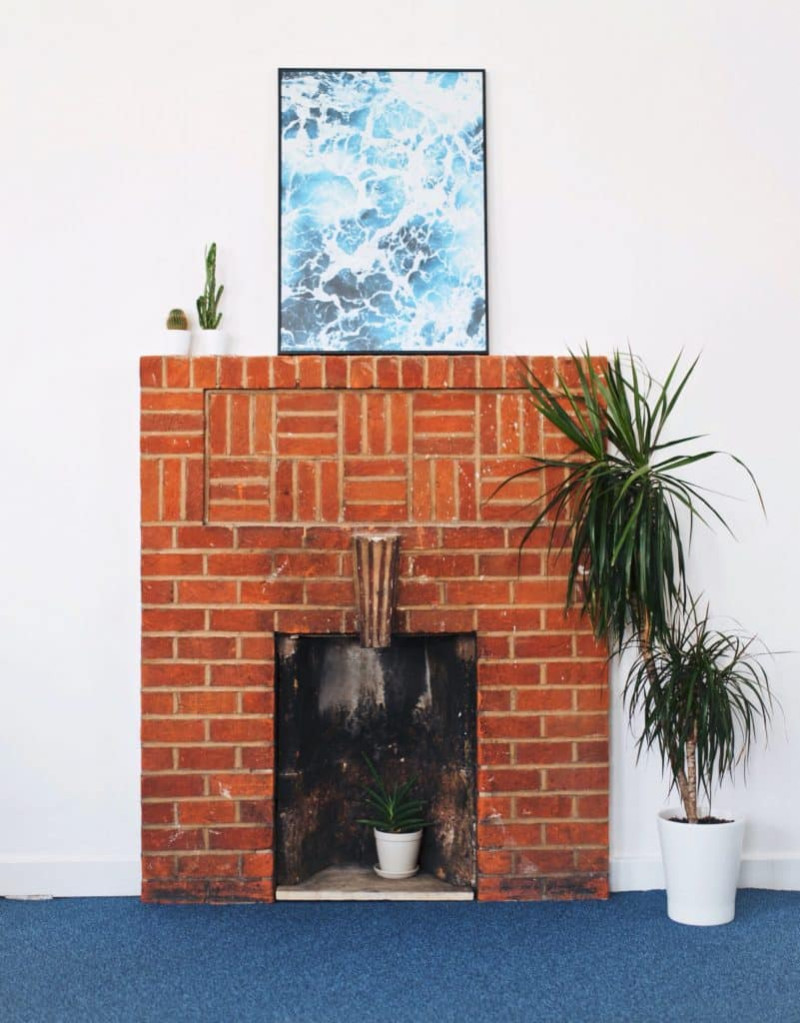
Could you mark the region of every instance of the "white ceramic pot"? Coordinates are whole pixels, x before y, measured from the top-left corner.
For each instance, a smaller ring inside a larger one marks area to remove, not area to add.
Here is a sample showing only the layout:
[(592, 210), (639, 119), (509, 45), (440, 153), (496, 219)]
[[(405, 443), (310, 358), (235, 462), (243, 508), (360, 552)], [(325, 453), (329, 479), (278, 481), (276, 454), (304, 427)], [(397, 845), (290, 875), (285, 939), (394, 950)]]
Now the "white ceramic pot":
[(377, 850), (379, 863), (378, 867), (382, 876), (387, 877), (404, 878), (412, 876), (416, 872), (422, 838), (422, 830), (410, 833), (394, 833), (382, 832), (374, 829)]
[(669, 818), (685, 816), (682, 809), (666, 809), (658, 814), (658, 829), (665, 875), (669, 918), (680, 923), (701, 926), (719, 925), (731, 922), (735, 914), (735, 902), (745, 823), (743, 818), (732, 820), (731, 815), (717, 811), (713, 815), (725, 819), (728, 823), (691, 825), (674, 821)]
[(192, 356), (228, 355), (228, 339), (225, 332), (217, 329), (200, 329), (196, 331), (193, 341), (192, 350)]
[(161, 350), (156, 354), (171, 356), (179, 356), (186, 357), (189, 355), (192, 335), (190, 330), (174, 329), (165, 329), (163, 331), (163, 343), (159, 346)]

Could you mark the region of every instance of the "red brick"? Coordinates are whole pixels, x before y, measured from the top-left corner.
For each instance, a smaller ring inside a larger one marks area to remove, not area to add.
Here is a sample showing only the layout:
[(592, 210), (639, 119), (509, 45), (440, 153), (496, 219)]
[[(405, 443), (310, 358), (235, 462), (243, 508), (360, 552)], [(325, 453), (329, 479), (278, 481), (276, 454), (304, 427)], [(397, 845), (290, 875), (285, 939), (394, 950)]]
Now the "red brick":
[(281, 632), (300, 633), (328, 633), (343, 632), (342, 617), (341, 611), (312, 610), (304, 611), (277, 610), (276, 615), (276, 629)]
[[(141, 737), (143, 742), (167, 743), (198, 742), (203, 741), (205, 729), (203, 720), (145, 718), (141, 723)], [(202, 785), (199, 792), (194, 790), (185, 792), (171, 789), (165, 793), (147, 792), (151, 795), (161, 794), (165, 795), (198, 794), (202, 793)], [(179, 786), (180, 782), (180, 776), (167, 776), (167, 782), (171, 777), (173, 783)]]
[(275, 388), (295, 388), (299, 382), (299, 372), (295, 358), (288, 356), (279, 356), (274, 358), (272, 365), (273, 367), (273, 378)]
[(535, 796), (520, 796), (516, 798), (515, 803), (516, 815), (521, 818), (534, 818), (538, 819), (557, 818), (565, 818), (572, 815), (572, 797), (560, 795), (537, 795)]
[(272, 717), (255, 718), (245, 717), (239, 717), (232, 719), (214, 720), (210, 721), (210, 736), (212, 742), (269, 742), (273, 741), (274, 726)]
[(608, 825), (603, 823), (589, 823), (581, 822), (550, 824), (545, 825), (546, 842), (551, 845), (605, 845), (608, 841)]
[(198, 631), (203, 628), (205, 613), (201, 610), (179, 610), (156, 608), (142, 610), (142, 627), (144, 632), (173, 632)]
[(516, 862), (516, 869), (521, 874), (546, 874), (570, 872), (575, 869), (575, 858), (572, 850), (560, 849), (535, 849), (518, 852)]
[(179, 856), (178, 861), (178, 872), (181, 877), (198, 877), (209, 878), (214, 877), (237, 876), (239, 872), (239, 857), (235, 855), (215, 855), (203, 853), (186, 856)]
[(272, 829), (267, 827), (238, 826), (240, 827), (222, 827), (209, 830), (209, 844), (212, 849), (226, 849), (257, 850), (269, 848), (272, 842)]
[(212, 880), (208, 882), (208, 901), (212, 903), (241, 902), (274, 902), (274, 888), (272, 879), (228, 879), (226, 880)]
[(356, 356), (351, 358), (349, 369), (349, 383), (351, 388), (359, 389), (362, 388), (372, 388), (375, 384), (375, 358), (371, 356)]
[(516, 743), (516, 763), (521, 764), (541, 765), (560, 764), (570, 764), (573, 760), (573, 743), (569, 741), (543, 741)]
[(301, 604), (303, 600), (303, 583), (299, 581), (269, 579), (263, 582), (241, 582), (241, 598), (242, 604), (266, 604), (271, 605), (294, 604)]
[(488, 824), (479, 822), (477, 826), (477, 833), (479, 845), (488, 849), (513, 849), (532, 846), (541, 844), (542, 828), (541, 824)]
[(204, 397), (202, 391), (194, 390), (171, 390), (142, 392), (140, 406), (143, 411), (202, 411), (204, 407)]
[(142, 551), (153, 550), (159, 551), (172, 547), (173, 528), (170, 526), (142, 526), (141, 531), (142, 547)]
[(234, 768), (236, 752), (232, 747), (221, 747), (203, 746), (182, 748), (178, 750), (178, 764), (180, 770), (223, 771)]
[(536, 715), (510, 715), (494, 716), (480, 715), (478, 722), (478, 735), (487, 738), (498, 738), (521, 739), (537, 737), (541, 734), (541, 718)]
[(266, 357), (260, 356), (258, 357), (247, 357), (245, 367), (245, 383), (248, 388), (268, 388), (270, 383), (269, 376), (270, 359)]
[(171, 658), (173, 655), (173, 638), (168, 636), (142, 636), (141, 653), (143, 660)]
[(208, 554), (208, 574), (212, 576), (261, 576), (272, 571), (272, 555), (259, 552), (249, 553), (223, 554)]
[(182, 581), (178, 583), (178, 602), (182, 604), (208, 604), (233, 603), (237, 601), (237, 585), (235, 581), (212, 580), (204, 579), (195, 581)]
[(209, 636), (187, 636), (178, 638), (178, 657), (183, 659), (216, 660), (233, 659), (236, 655), (236, 639), (231, 637)]
[[(142, 798), (170, 798), (190, 796), (199, 796), (203, 794), (204, 786), (203, 776), (171, 773), (171, 774), (148, 775), (142, 778)], [(200, 724), (196, 722), (175, 722), (171, 724), (193, 725)]]
[(201, 686), (204, 682), (204, 668), (202, 664), (179, 664), (171, 662), (168, 663), (146, 663), (142, 665), (142, 686), (165, 686), (170, 688), (188, 686)]
[(546, 772), (545, 787), (547, 791), (571, 791), (582, 792), (607, 789), (608, 783), (608, 768), (599, 766), (579, 766), (581, 767), (547, 768)]
[(447, 387), (450, 382), (450, 378), (451, 362), (449, 358), (444, 356), (428, 356), (425, 361), (426, 379), (426, 387), (433, 388)]
[(571, 689), (558, 689), (540, 686), (532, 686), (534, 687), (518, 691), (516, 699), (516, 710), (521, 711), (543, 712), (550, 711), (572, 711), (573, 694)]
[(273, 856), (271, 852), (246, 854), (242, 856), (242, 874), (246, 877), (272, 877), (273, 871)]
[(237, 687), (260, 686), (271, 683), (274, 675), (274, 666), (270, 664), (237, 663), (225, 665), (212, 665), (211, 670), (212, 685)]
[(506, 765), (510, 764), (512, 747), (510, 743), (506, 742), (479, 740), (477, 760), (479, 765)]
[(234, 823), (236, 818), (236, 803), (230, 800), (218, 799), (217, 800), (183, 801), (178, 804), (179, 817), (181, 824), (209, 825), (219, 823)]
[(310, 355), (298, 357), (298, 364), (299, 386), (305, 388), (318, 388), (322, 387), (323, 377), (323, 361), (320, 356)]
[(516, 634), (514, 642), (515, 657), (537, 659), (548, 659), (570, 656), (571, 652), (573, 639), (571, 635), (561, 633), (555, 634), (536, 633), (529, 635)]
[(140, 382), (142, 387), (161, 387), (163, 384), (163, 359), (159, 356), (144, 356), (140, 358)]
[(481, 792), (499, 792), (538, 791), (541, 786), (541, 772), (531, 768), (504, 768), (500, 765), (483, 768), (479, 771), (478, 787)]
[(271, 612), (259, 610), (236, 608), (237, 609), (210, 610), (210, 627), (212, 631), (253, 632), (259, 632), (270, 631), (273, 626), (273, 616)]
[(586, 714), (572, 714), (560, 716), (548, 716), (544, 721), (544, 734), (546, 738), (565, 737), (577, 738), (591, 736), (605, 736), (608, 732), (608, 719), (606, 714)]
[(477, 854), (477, 864), (478, 872), (483, 875), (490, 874), (502, 875), (511, 873), (513, 860), (512, 853), (506, 851), (488, 850), (479, 848)]
[(173, 591), (174, 585), (171, 581), (151, 580), (143, 580), (141, 586), (141, 596), (143, 604), (163, 604), (172, 603), (174, 594)]
[(401, 368), (402, 386), (406, 389), (419, 388), (423, 386), (424, 382), (424, 361), (421, 357), (404, 356), (401, 361)]
[[(245, 800), (239, 801), (240, 821), (243, 823), (265, 823), (270, 824), (274, 823), (274, 804), (272, 800), (264, 799), (248, 801)], [(252, 752), (252, 749), (245, 748), (242, 752)]]
[(275, 554), (275, 571), (286, 577), (298, 577), (303, 578), (325, 576), (339, 576), (340, 570), (340, 562), (339, 555), (335, 553), (296, 552)]
[(226, 798), (251, 797), (267, 797), (273, 794), (274, 786), (272, 774), (258, 774), (246, 772), (242, 773), (227, 773), (210, 775), (209, 780), (210, 795), (220, 795)]
[[(235, 693), (210, 690), (199, 692), (181, 692), (178, 696), (178, 706), (177, 713), (183, 715), (200, 715), (231, 714), (236, 712), (237, 706), (237, 697)], [(214, 737), (212, 733), (212, 741)]]
[(476, 606), (484, 604), (504, 604), (508, 602), (510, 597), (509, 583), (500, 581), (472, 580), (470, 581), (448, 582), (445, 587), (446, 603), (451, 604), (468, 604)]
[[(502, 548), (506, 546), (504, 529), (498, 527), (490, 526), (458, 526), (458, 527), (445, 527), (442, 532), (442, 543), (445, 548), (466, 548), (477, 549), (482, 551), (493, 548)], [(475, 571), (471, 567), (470, 571)]]
[(171, 802), (165, 802), (163, 803), (143, 803), (141, 810), (142, 825), (175, 825), (175, 804)]
[(149, 828), (143, 828), (142, 833), (142, 848), (144, 852), (176, 852), (201, 848), (203, 844), (203, 838), (201, 829)]
[(346, 387), (347, 377), (347, 359), (341, 356), (325, 356), (324, 362), (325, 383), (327, 387), (334, 388), (342, 388)]
[(473, 388), (477, 385), (478, 356), (461, 355), (453, 359), (453, 387), (462, 387)]
[(143, 554), (141, 561), (141, 573), (143, 577), (164, 576), (173, 578), (178, 576), (201, 575), (203, 571), (203, 556), (198, 554), (168, 553), (159, 554)]
[(142, 871), (144, 878), (166, 878), (175, 876), (176, 866), (176, 859), (172, 856), (144, 856), (142, 859)]
[(141, 766), (143, 772), (148, 772), (170, 770), (173, 768), (173, 754), (172, 749), (167, 747), (163, 748), (146, 747), (141, 750)]

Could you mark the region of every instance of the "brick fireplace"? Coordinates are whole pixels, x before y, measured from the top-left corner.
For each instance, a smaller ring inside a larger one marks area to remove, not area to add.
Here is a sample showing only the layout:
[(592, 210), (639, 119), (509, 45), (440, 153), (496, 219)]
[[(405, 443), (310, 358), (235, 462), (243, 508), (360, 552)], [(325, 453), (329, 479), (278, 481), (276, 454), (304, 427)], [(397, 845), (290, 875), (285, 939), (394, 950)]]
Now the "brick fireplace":
[[(473, 634), (477, 640), (477, 898), (485, 900), (604, 897), (608, 889), (608, 756), (606, 660), (585, 622), (564, 614), (564, 560), (545, 554), (547, 532), (533, 536), (519, 560), (518, 546), (541, 482), (525, 478), (494, 494), (497, 484), (525, 464), (525, 454), (555, 452), (559, 442), (530, 410), (515, 359), (497, 356), (142, 358), (141, 362), (142, 684), (142, 898), (157, 901), (273, 900), (274, 891), (276, 635), (356, 634), (352, 557), (352, 533), (387, 528), (402, 538), (395, 632), (399, 635)], [(552, 379), (557, 359), (535, 358), (537, 374)]]

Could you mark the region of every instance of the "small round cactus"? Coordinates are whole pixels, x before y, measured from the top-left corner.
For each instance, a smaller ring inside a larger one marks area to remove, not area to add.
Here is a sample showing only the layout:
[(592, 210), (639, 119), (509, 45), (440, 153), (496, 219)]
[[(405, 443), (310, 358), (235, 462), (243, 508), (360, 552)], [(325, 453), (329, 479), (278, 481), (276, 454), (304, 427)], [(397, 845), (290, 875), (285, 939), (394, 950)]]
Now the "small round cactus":
[(174, 330), (189, 330), (189, 325), (185, 312), (181, 309), (171, 309), (168, 315), (166, 323), (167, 329)]

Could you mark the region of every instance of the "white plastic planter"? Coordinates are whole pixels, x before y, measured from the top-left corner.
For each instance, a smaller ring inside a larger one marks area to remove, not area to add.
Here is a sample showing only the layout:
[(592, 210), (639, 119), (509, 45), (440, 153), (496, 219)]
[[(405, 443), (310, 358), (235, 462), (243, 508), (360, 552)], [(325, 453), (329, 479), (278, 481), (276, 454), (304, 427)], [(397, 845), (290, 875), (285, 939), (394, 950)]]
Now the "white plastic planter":
[(667, 891), (668, 916), (676, 922), (698, 926), (724, 925), (734, 919), (736, 894), (745, 824), (744, 819), (730, 820), (731, 815), (716, 810), (713, 815), (726, 819), (728, 823), (691, 825), (674, 821), (669, 818), (685, 816), (683, 810), (672, 808), (658, 813), (658, 827)]
[(159, 346), (160, 350), (155, 354), (171, 356), (179, 356), (186, 357), (189, 355), (192, 335), (190, 330), (174, 329), (164, 329), (162, 333), (163, 335), (163, 343)]
[(228, 354), (228, 339), (225, 332), (217, 329), (198, 329), (194, 335), (191, 354), (195, 357), (201, 356), (224, 355)]
[(410, 833), (394, 833), (382, 832), (374, 829), (379, 864), (376, 870), (382, 877), (400, 879), (410, 877), (416, 873), (422, 837), (422, 830)]

